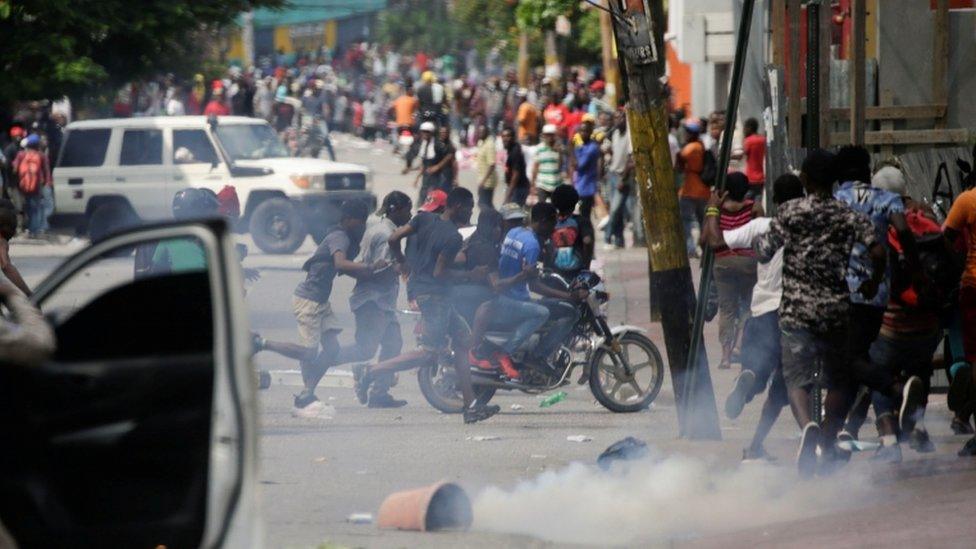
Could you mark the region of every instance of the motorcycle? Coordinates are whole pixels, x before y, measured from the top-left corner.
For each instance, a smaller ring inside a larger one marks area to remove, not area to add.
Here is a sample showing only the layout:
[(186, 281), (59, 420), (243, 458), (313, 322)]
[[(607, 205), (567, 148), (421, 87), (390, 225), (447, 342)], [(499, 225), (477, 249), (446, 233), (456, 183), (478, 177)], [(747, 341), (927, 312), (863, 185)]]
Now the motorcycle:
[[(606, 408), (617, 413), (637, 412), (648, 407), (660, 391), (664, 376), (664, 364), (659, 350), (640, 327), (625, 325), (610, 327), (606, 320), (605, 309), (609, 297), (599, 276), (591, 272), (582, 272), (571, 284), (554, 272), (543, 272), (543, 281), (565, 290), (586, 289), (589, 293), (588, 298), (576, 304), (578, 319), (567, 339), (550, 358), (551, 371), (542, 371), (524, 363), (528, 349), (533, 349), (540, 339), (540, 333), (533, 334), (512, 356), (513, 363), (522, 375), (516, 380), (505, 378), (497, 370), (487, 370), (472, 366), (471, 372), (476, 398), (479, 403), (487, 403), (498, 390), (519, 391), (529, 394), (542, 394), (569, 384), (576, 370), (583, 369), (579, 384), (588, 383), (595, 398)], [(424, 397), (435, 408), (445, 413), (459, 413), (464, 409), (452, 356), (447, 352), (437, 362), (418, 371), (418, 381)], [(489, 332), (485, 338), (497, 345), (506, 340), (508, 332)], [(546, 332), (545, 324), (539, 332)]]

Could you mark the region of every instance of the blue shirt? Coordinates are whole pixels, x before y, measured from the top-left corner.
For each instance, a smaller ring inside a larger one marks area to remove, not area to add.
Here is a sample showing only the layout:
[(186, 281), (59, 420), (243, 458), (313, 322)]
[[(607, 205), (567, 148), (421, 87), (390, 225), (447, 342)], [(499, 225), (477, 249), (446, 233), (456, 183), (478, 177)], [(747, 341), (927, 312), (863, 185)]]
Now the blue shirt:
[[(508, 232), (502, 244), (498, 268), (500, 278), (509, 278), (520, 273), (524, 265), (534, 265), (538, 262), (541, 251), (541, 246), (532, 230), (524, 227), (516, 227)], [(517, 300), (528, 301), (530, 297), (527, 281), (506, 289), (504, 295)]]
[(598, 179), (598, 160), (601, 154), (600, 147), (593, 139), (575, 148), (576, 161), (577, 159), (575, 187), (580, 197), (590, 197), (596, 194)]
[[(844, 182), (835, 193), (835, 198), (868, 218), (873, 226), (876, 242), (885, 243), (890, 223), (890, 215), (897, 213), (904, 213), (904, 205), (900, 195), (876, 188), (862, 182)], [(879, 307), (887, 307), (891, 272), (890, 267), (874, 298), (869, 300), (865, 298), (857, 291), (861, 283), (869, 279), (872, 272), (871, 260), (869, 256), (869, 251), (863, 244), (857, 243), (853, 249), (846, 278), (851, 295), (851, 302)]]

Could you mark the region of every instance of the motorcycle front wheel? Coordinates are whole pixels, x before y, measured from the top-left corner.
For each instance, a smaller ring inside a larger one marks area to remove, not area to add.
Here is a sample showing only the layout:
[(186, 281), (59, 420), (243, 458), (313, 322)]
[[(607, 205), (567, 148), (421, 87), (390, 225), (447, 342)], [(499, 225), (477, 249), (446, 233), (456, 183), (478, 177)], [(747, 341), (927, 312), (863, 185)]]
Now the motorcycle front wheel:
[[(628, 413), (640, 411), (648, 407), (658, 394), (662, 385), (664, 376), (664, 365), (660, 353), (652, 341), (644, 335), (634, 332), (628, 332), (617, 336), (619, 352), (614, 351), (603, 345), (595, 349), (591, 358), (589, 384), (594, 397), (606, 408), (616, 413)], [(629, 364), (632, 372), (629, 377), (624, 367), (624, 357)]]
[[(430, 405), (443, 413), (456, 414), (463, 412), (463, 398), (454, 368), (451, 364), (438, 363), (437, 365), (424, 366), (418, 370), (418, 382), (422, 393)], [(486, 404), (494, 396), (496, 389), (492, 387), (474, 385), (475, 400), (480, 404)]]

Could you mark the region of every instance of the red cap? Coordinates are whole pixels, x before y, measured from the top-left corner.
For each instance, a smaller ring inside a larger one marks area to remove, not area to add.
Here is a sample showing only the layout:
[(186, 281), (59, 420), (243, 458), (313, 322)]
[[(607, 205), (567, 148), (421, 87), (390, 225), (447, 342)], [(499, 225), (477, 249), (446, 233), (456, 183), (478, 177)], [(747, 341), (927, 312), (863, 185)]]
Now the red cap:
[(590, 86), (591, 91), (601, 91), (605, 89), (605, 82), (602, 80), (597, 80), (593, 82), (592, 82)]
[(10, 128), (9, 133), (10, 137), (15, 138), (24, 136), (24, 128), (20, 126), (14, 126)]
[(433, 190), (428, 193), (426, 201), (420, 208), (421, 211), (428, 212), (434, 212), (441, 208), (446, 207), (447, 199), (447, 194), (441, 190)]

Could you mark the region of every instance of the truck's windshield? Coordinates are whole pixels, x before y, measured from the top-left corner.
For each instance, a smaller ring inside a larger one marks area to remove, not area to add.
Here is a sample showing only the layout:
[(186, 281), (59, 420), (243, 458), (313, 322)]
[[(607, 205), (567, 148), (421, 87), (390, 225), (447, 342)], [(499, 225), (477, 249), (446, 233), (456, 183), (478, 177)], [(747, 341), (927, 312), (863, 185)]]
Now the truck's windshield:
[(287, 150), (274, 133), (270, 126), (259, 124), (221, 124), (216, 127), (215, 133), (223, 147), (230, 156), (232, 161), (243, 160), (257, 160), (271, 158), (289, 157)]

